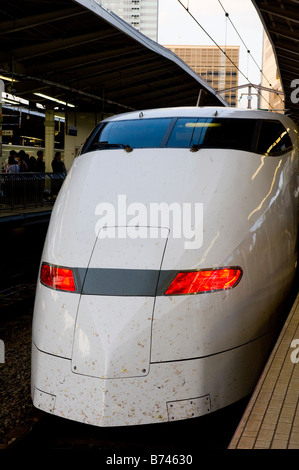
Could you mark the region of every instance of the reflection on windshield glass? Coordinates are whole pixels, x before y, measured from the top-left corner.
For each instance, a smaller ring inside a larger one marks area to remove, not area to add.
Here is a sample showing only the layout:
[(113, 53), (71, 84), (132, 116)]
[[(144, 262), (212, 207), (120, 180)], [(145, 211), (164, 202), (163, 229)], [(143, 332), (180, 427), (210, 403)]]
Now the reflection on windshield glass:
[(195, 146), (209, 148), (232, 148), (250, 151), (252, 148), (252, 143), (256, 125), (256, 121), (248, 119), (244, 120), (238, 119), (201, 118), (192, 120), (184, 118), (179, 118), (176, 123), (169, 139), (167, 146), (172, 147), (190, 147)]
[(114, 121), (105, 123), (101, 129), (97, 137), (98, 142), (104, 141), (110, 144), (123, 144), (128, 145), (133, 148), (151, 148), (160, 147), (166, 131), (171, 121), (170, 117), (165, 119), (138, 120), (124, 121)]
[(138, 119), (118, 121), (109, 121), (101, 123), (92, 138), (88, 140), (83, 151), (123, 148), (130, 151), (135, 148), (189, 148), (193, 151), (203, 148), (234, 149), (253, 152), (269, 156), (281, 155), (292, 148), (292, 142), (288, 133), (281, 122), (276, 120), (268, 120), (225, 118), (170, 117), (169, 118)]

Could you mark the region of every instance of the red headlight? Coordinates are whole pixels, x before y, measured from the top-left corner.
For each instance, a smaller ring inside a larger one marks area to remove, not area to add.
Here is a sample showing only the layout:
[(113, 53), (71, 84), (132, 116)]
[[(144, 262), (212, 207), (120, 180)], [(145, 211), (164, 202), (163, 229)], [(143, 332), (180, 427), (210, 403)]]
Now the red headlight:
[(66, 291), (74, 292), (76, 291), (76, 287), (74, 275), (72, 269), (56, 266), (49, 264), (43, 263), (41, 268), (41, 272), (40, 279), (43, 284), (54, 289)]
[(231, 289), (229, 288), (235, 287), (240, 280), (242, 273), (241, 268), (221, 268), (217, 269), (207, 269), (196, 271), (190, 271), (178, 273), (167, 289), (164, 295), (171, 295), (192, 294), (222, 290)]

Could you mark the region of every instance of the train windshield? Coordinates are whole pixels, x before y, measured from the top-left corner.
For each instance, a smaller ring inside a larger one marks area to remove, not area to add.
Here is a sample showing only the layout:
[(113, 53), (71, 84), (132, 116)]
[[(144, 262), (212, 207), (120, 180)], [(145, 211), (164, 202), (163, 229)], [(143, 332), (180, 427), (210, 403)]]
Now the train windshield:
[(236, 149), (248, 151), (252, 151), (252, 144), (256, 126), (256, 121), (249, 119), (245, 120), (241, 119), (216, 119), (212, 118), (208, 119), (203, 118), (197, 119), (193, 119), (179, 118), (174, 127), (167, 144), (168, 147), (189, 147), (196, 146), (199, 148), (221, 148)]
[(168, 118), (137, 119), (118, 121), (107, 121), (100, 124), (87, 141), (83, 148), (81, 153), (97, 150), (119, 148), (188, 148), (195, 150), (202, 148), (234, 149), (272, 156), (280, 155), (292, 149), (292, 142), (287, 131), (281, 122), (276, 120), (224, 118), (214, 118), (172, 117)]
[(282, 124), (278, 121), (261, 121), (260, 132), (257, 148), (257, 153), (271, 156), (280, 155), (292, 149), (292, 142), (290, 137), (287, 131)]
[(134, 120), (116, 121), (106, 122), (101, 125), (95, 139), (92, 144), (93, 147), (112, 148), (115, 146), (120, 145), (130, 146), (132, 148), (156, 148), (162, 146), (162, 141), (169, 126), (172, 120), (171, 118), (160, 118), (162, 119)]

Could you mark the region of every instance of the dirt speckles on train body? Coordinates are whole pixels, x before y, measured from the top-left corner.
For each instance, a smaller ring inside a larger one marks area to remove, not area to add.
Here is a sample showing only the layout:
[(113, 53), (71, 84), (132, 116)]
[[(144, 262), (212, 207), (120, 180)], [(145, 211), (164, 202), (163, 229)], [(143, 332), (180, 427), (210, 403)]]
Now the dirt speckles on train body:
[(281, 114), (222, 108), (172, 108), (129, 113), (112, 117), (100, 123), (87, 140), (80, 155), (76, 158), (55, 203), (42, 257), (34, 311), (32, 351), (32, 393), (34, 405), (53, 414), (99, 426), (133, 425), (183, 419), (202, 415), (228, 405), (250, 393), (257, 380), (275, 336), (281, 316), (281, 306), (292, 284), (297, 261), (296, 242), (298, 238), (298, 134), (294, 123)]

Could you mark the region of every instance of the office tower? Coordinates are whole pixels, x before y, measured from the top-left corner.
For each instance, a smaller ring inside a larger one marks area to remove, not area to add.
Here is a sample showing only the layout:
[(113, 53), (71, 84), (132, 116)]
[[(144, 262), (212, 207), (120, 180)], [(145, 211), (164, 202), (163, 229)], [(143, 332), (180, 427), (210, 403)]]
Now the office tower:
[[(264, 32), (263, 45), (262, 75), (262, 86), (271, 89), (271, 88), (281, 92), (282, 88), (275, 56), (273, 50), (271, 43), (268, 38), (266, 32)], [(264, 91), (264, 89), (261, 93), (262, 97), (260, 106), (262, 109), (271, 110), (275, 109), (275, 110), (283, 112), (284, 108), (284, 98), (283, 94), (277, 94), (270, 91)]]
[[(227, 52), (225, 56), (217, 46), (187, 46), (167, 45), (166, 47), (176, 54), (210, 85), (217, 90), (223, 90), (229, 88), (238, 86), (239, 73), (237, 68), (233, 64), (233, 63), (239, 68), (239, 46), (222, 46), (221, 48)], [(231, 106), (236, 107), (237, 105), (238, 97), (237, 90), (231, 90), (233, 91), (228, 91), (221, 95)]]
[(96, 0), (102, 7), (113, 12), (148, 37), (156, 41), (158, 37), (158, 0)]

